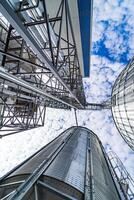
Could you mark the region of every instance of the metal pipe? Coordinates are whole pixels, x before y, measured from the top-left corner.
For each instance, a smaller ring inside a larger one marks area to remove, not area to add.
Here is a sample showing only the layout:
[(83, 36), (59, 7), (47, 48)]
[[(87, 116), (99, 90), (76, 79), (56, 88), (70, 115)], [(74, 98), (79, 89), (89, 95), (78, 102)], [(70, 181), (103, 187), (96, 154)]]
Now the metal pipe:
[(15, 190), (5, 196), (1, 199), (0, 200), (4, 200), (8, 198), (6, 197), (8, 197), (15, 192)]
[(35, 200), (39, 200), (38, 195), (38, 190), (37, 185), (36, 183), (34, 187), (35, 189)]
[(76, 126), (78, 126), (78, 122), (76, 109), (74, 109), (75, 118)]
[(5, 187), (19, 184), (25, 182), (25, 180), (21, 181), (13, 182), (9, 183), (0, 185), (0, 189), (1, 188)]

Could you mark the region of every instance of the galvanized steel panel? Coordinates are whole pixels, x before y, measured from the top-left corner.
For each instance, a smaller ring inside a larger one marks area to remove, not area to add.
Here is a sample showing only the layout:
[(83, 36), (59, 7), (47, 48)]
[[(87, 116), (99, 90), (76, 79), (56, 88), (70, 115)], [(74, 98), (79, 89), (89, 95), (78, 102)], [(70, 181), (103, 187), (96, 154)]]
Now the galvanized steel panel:
[(93, 171), (94, 189), (94, 194), (95, 200), (120, 200), (120, 198), (116, 189), (115, 184), (113, 180), (111, 175), (110, 170), (106, 161), (105, 155), (103, 151), (102, 152), (102, 148), (101, 144), (97, 138), (97, 137), (92, 135), (91, 140), (92, 161), (93, 165)]
[(123, 71), (120, 74), (118, 78), (117, 78), (113, 87), (112, 96), (112, 111), (114, 120), (118, 130), (119, 130), (119, 132), (123, 138), (134, 151), (134, 58), (133, 58)]
[[(85, 128), (81, 127), (72, 127), (67, 130), (57, 138), (45, 147), (39, 152), (30, 159), (23, 165), (13, 173), (12, 173), (7, 181), (18, 180), (19, 177), (22, 177), (26, 178), (24, 174), (31, 174), (43, 161), (49, 157), (52, 152), (54, 152), (56, 148), (60, 146), (61, 143), (65, 143), (62, 149), (50, 164), (47, 169), (44, 173), (41, 180), (52, 187), (68, 194), (74, 197), (78, 197), (79, 200), (83, 199), (83, 194), (86, 195), (84, 199), (95, 200), (121, 200), (113, 179), (111, 173), (109, 165), (106, 159), (106, 156), (101, 143), (96, 135), (91, 131)], [(38, 186), (41, 187), (40, 193), (45, 197), (47, 190), (43, 189), (42, 186)], [(69, 136), (68, 140), (65, 139)], [(46, 199), (50, 200), (50, 198)]]
[(86, 154), (87, 144), (87, 140), (88, 132), (81, 129), (76, 129), (78, 130), (75, 130), (73, 135), (69, 141), (51, 165), (45, 173), (45, 175), (54, 177), (55, 178), (65, 182), (81, 191), (82, 192), (84, 193), (84, 188), (85, 174)]

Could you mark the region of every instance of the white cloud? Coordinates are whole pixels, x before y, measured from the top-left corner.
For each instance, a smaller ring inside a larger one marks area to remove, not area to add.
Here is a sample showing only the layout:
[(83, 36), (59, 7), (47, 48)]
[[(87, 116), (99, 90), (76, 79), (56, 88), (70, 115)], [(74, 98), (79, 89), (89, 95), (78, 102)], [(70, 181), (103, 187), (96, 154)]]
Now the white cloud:
[(124, 66), (118, 63), (113, 63), (108, 60), (109, 59), (98, 57), (100, 56), (94, 56), (93, 54), (92, 59), (91, 73), (90, 71), (91, 76), (89, 79), (87, 78), (86, 77), (83, 81), (86, 88), (85, 92), (86, 96), (88, 102), (98, 102), (98, 103), (103, 101), (106, 100), (106, 96), (110, 96), (111, 94), (111, 87), (114, 83), (117, 77), (124, 67)]
[[(116, 7), (120, 3), (116, 0), (112, 0), (107, 1), (101, 0), (95, 0), (94, 3), (94, 16), (93, 39), (94, 42), (99, 40), (104, 37), (104, 33), (105, 33), (107, 40), (105, 40), (105, 44), (109, 51), (117, 56), (117, 62), (112, 63), (106, 58), (102, 58), (98, 56), (92, 56), (91, 77), (83, 80), (84, 84), (86, 97), (88, 102), (97, 102), (99, 103), (105, 100), (111, 93), (111, 87), (118, 75), (124, 67), (122, 64), (118, 63), (118, 54), (126, 51), (126, 47), (122, 45), (124, 41), (122, 36), (117, 34), (118, 33), (113, 30), (113, 26), (121, 24), (123, 16), (129, 13), (129, 17), (127, 17), (127, 24), (125, 27), (126, 31), (134, 32), (133, 7), (133, 0), (125, 0), (121, 3), (121, 7)], [(9, 170), (17, 164), (36, 151), (44, 145), (50, 141), (60, 133), (67, 128), (75, 124), (74, 115), (73, 111), (65, 111), (61, 110), (47, 109), (46, 122), (44, 127), (21, 133), (0, 140), (0, 176)], [(111, 118), (111, 112), (107, 110), (102, 111), (78, 111), (78, 117), (79, 125), (85, 126), (94, 131), (98, 135), (102, 142), (104, 146), (108, 145), (114, 150), (124, 163), (130, 173), (134, 176), (134, 155), (128, 146), (123, 140), (119, 134)], [(128, 45), (130, 49), (128, 56), (128, 58), (131, 58), (134, 52), (133, 44), (134, 38), (134, 34), (130, 34), (131, 38), (128, 38)], [(106, 31), (105, 29), (105, 24), (101, 23), (102, 20), (110, 20), (110, 24)]]
[[(112, 1), (103, 1), (105, 0), (97, 1), (98, 0), (94, 1), (94, 15), (93, 22), (94, 20), (93, 33), (93, 42), (96, 42), (100, 40), (104, 40), (103, 43), (106, 47), (107, 48), (110, 55), (112, 57), (118, 61), (118, 60), (123, 53), (127, 52), (126, 59), (131, 59), (133, 55), (134, 51), (133, 42), (134, 34), (134, 22), (133, 18), (134, 18), (133, 4), (133, 0), (128, 0), (120, 1), (116, 0)], [(98, 46), (93, 47), (97, 50)]]

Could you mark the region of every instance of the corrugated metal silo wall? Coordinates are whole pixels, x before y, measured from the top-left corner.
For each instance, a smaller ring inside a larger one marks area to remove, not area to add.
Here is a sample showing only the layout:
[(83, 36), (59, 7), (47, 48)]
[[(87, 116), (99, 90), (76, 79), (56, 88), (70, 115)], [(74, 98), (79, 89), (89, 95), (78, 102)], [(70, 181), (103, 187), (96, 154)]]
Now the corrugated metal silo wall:
[(121, 135), (131, 148), (134, 150), (134, 58), (133, 58), (123, 71), (120, 74), (116, 80), (114, 86), (113, 85), (112, 98), (112, 111), (114, 120), (117, 127)]
[[(82, 127), (72, 127), (68, 129), (56, 139), (45, 147), (31, 158), (24, 164), (21, 166), (6, 179), (4, 183), (12, 182), (13, 181), (17, 181), (20, 176), (25, 180), (25, 175), (32, 174), (37, 168), (55, 149), (60, 147), (60, 144), (65, 144), (64, 148), (62, 149), (49, 166), (44, 172), (42, 177), (42, 181), (64, 193), (81, 200), (83, 199), (90, 200), (120, 200), (109, 168), (105, 158), (105, 154), (101, 143), (96, 135), (91, 131), (86, 128)], [(39, 187), (39, 200), (44, 198), (49, 200), (54, 199), (60, 199), (59, 197), (57, 198), (54, 194), (52, 199), (51, 197), (53, 193), (48, 193), (48, 191), (43, 189), (44, 188)], [(0, 188), (0, 198), (9, 193), (10, 192), (9, 188), (4, 188), (1, 190)], [(30, 194), (34, 200), (33, 195), (33, 191)], [(69, 140), (65, 141), (69, 135)], [(29, 195), (25, 198), (29, 200)], [(88, 185), (86, 181), (88, 176)], [(1, 197), (1, 192), (3, 194)]]
[(119, 200), (120, 198), (116, 189), (115, 184), (111, 175), (108, 165), (106, 161), (104, 152), (103, 152), (101, 143), (99, 141), (96, 136), (92, 136), (90, 141), (92, 152), (93, 173), (94, 187), (94, 194), (95, 200)]

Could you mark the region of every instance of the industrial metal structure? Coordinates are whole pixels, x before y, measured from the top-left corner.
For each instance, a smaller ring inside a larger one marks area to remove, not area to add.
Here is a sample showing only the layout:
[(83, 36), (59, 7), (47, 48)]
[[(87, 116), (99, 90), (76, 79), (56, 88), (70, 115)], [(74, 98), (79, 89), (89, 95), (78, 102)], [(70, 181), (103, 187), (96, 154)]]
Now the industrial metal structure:
[(16, 133), (38, 127), (44, 125), (46, 107), (49, 107), (63, 109), (78, 109), (97, 110), (108, 109), (112, 106), (106, 103), (100, 104), (86, 102), (82, 80), (82, 77), (89, 76), (91, 42), (92, 16), (92, 0), (88, 1), (88, 0), (81, 1), (77, 0), (70, 1), (66, 0), (11, 0), (1, 0), (0, 3), (0, 62), (1, 60), (0, 72), (0, 138)]
[(69, 109), (72, 108), (79, 109), (83, 109), (86, 105), (82, 80), (82, 76), (89, 76), (90, 54), (91, 33), (92, 13), (92, 0), (86, 0), (82, 1), (76, 0), (71, 1), (65, 0), (0, 0), (0, 61), (1, 59), (0, 74), (0, 125), (2, 132), (0, 136), (3, 137), (15, 133), (44, 125), (45, 113), (46, 107)]
[[(74, 109), (76, 120), (76, 127), (72, 127), (68, 129), (52, 141), (29, 158), (9, 172), (0, 179), (0, 196), (1, 200), (19, 200), (23, 199), (28, 200), (39, 200), (45, 199), (50, 200), (63, 199), (106, 200), (132, 200), (133, 196), (128, 196), (128, 189), (125, 194), (122, 189), (122, 182), (117, 179), (118, 174), (115, 172), (110, 160), (107, 156), (103, 147), (97, 136), (91, 131), (86, 128), (79, 127), (76, 114), (76, 109), (99, 110), (112, 108), (114, 114), (119, 97), (116, 94), (116, 83), (113, 90), (112, 101), (108, 101), (101, 104), (89, 103), (86, 102), (82, 80), (83, 77), (89, 76), (91, 40), (92, 18), (92, 0), (0, 0), (0, 104), (0, 138), (23, 131), (39, 127), (44, 125), (46, 107), (65, 109)], [(123, 76), (129, 72), (123, 72)], [(133, 126), (129, 120), (129, 125)], [(127, 87), (127, 95), (129, 93)]]
[(127, 171), (123, 163), (122, 162), (116, 154), (115, 152), (111, 151), (110, 150), (107, 154), (108, 156), (108, 160), (110, 161), (109, 163), (112, 169), (112, 173), (114, 177), (119, 184), (121, 192), (122, 192), (125, 197), (125, 199), (129, 200), (133, 200), (134, 198), (134, 181), (130, 175)]
[(134, 58), (133, 58), (123, 71), (120, 74), (115, 83), (113, 87), (112, 96), (112, 111), (114, 120), (118, 130), (119, 130), (119, 132), (123, 138), (132, 149), (134, 150)]
[(42, 199), (51, 200), (61, 199), (80, 200), (84, 199), (87, 200), (97, 200), (101, 199), (106, 200), (126, 200), (125, 196), (120, 189), (120, 183), (116, 181), (116, 180), (112, 174), (112, 169), (103, 147), (100, 141), (96, 135), (91, 131), (86, 128), (76, 126), (68, 129), (61, 134), (51, 142), (37, 152), (21, 164), (7, 174), (1, 179), (0, 184), (0, 197), (2, 200), (6, 199), (11, 200), (18, 200), (22, 199), (29, 200), (38, 200)]

